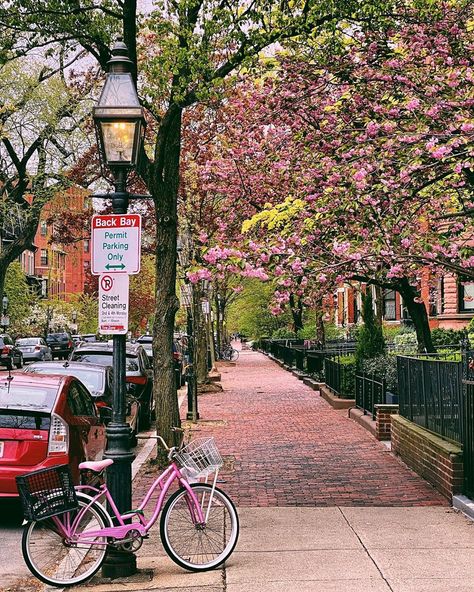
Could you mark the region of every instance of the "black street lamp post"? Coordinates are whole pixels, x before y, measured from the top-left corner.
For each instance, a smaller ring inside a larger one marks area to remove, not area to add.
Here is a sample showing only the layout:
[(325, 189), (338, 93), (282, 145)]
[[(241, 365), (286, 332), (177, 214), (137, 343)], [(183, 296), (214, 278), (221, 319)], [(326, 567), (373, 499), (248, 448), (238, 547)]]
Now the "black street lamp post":
[(187, 359), (186, 372), (187, 394), (187, 420), (196, 421), (199, 419), (197, 396), (197, 387), (195, 373), (195, 358), (193, 310), (193, 288), (188, 282), (181, 287), (181, 295), (183, 303), (186, 308), (187, 318)]
[[(101, 162), (106, 164), (113, 174), (115, 191), (110, 194), (93, 196), (112, 198), (113, 214), (126, 214), (130, 197), (149, 197), (129, 195), (126, 186), (128, 171), (136, 166), (144, 130), (144, 116), (131, 74), (133, 64), (128, 57), (127, 46), (119, 40), (112, 49), (112, 57), (109, 63), (109, 72), (98, 103), (93, 112), (101, 158)], [(115, 462), (107, 469), (107, 484), (120, 512), (124, 512), (132, 508), (131, 481), (131, 464), (135, 456), (130, 450), (130, 427), (126, 420), (126, 335), (113, 335), (113, 397), (111, 421), (107, 425), (107, 443), (106, 456)], [(103, 566), (103, 576), (115, 578), (133, 574), (136, 570), (136, 558), (133, 553), (111, 549)]]
[(3, 333), (4, 332), (5, 333), (9, 324), (9, 320), (7, 315), (9, 303), (9, 299), (5, 293), (2, 299), (2, 323), (1, 321)]

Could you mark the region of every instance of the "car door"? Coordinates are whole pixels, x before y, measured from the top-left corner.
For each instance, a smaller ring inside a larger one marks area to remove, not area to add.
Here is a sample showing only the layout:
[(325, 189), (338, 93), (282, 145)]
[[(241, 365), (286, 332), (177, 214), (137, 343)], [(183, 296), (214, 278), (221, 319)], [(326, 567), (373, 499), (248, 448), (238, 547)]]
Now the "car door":
[(105, 449), (105, 427), (99, 420), (92, 397), (83, 384), (78, 381), (72, 381), (70, 385), (67, 398), (69, 407), (71, 414), (71, 448), (70, 453), (79, 463), (83, 460), (101, 460)]

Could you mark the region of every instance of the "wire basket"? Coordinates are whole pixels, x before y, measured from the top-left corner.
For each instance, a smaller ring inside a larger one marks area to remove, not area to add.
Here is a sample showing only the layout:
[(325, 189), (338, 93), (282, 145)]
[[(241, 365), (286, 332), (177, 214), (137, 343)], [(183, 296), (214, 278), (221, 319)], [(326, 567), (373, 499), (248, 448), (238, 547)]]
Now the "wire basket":
[(223, 461), (215, 443), (214, 438), (197, 438), (186, 445), (177, 452), (176, 455), (179, 462), (186, 471), (186, 475), (191, 478), (195, 479), (208, 476), (210, 474), (215, 472), (223, 465)]
[(72, 476), (68, 465), (59, 465), (54, 467), (40, 470), (16, 477), (17, 486), (23, 508), (23, 512), (26, 520), (31, 521), (41, 520), (72, 510), (77, 509), (78, 505)]

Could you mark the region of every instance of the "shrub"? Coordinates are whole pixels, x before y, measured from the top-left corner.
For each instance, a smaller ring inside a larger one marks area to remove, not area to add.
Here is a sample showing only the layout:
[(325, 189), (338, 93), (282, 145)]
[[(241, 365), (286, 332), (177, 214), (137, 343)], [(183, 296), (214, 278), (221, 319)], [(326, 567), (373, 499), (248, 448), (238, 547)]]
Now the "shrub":
[(417, 339), (415, 331), (411, 330), (399, 334), (395, 336), (393, 342), (395, 347), (395, 351), (399, 353), (404, 353), (408, 354), (417, 352)]
[(398, 384), (397, 363), (396, 356), (394, 355), (385, 354), (369, 359), (364, 360), (362, 364), (362, 370), (366, 373), (375, 375), (377, 378), (386, 380), (387, 390), (397, 395), (398, 391)]
[(372, 297), (370, 292), (363, 295), (362, 315), (364, 323), (360, 328), (356, 350), (356, 356), (357, 366), (360, 367), (364, 359), (372, 358), (385, 352), (385, 342), (381, 326), (375, 317), (372, 302)]
[(465, 331), (463, 330), (445, 329), (441, 328), (433, 329), (432, 334), (433, 345), (436, 346), (459, 344), (465, 337)]
[(293, 339), (297, 338), (297, 336), (295, 332), (285, 327), (281, 327), (272, 333), (272, 339)]

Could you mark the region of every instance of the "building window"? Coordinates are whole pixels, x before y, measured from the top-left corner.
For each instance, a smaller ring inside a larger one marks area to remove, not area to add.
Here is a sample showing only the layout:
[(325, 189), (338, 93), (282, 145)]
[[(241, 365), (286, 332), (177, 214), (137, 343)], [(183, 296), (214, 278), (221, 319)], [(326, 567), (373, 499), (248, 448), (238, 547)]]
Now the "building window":
[(48, 264), (48, 251), (45, 249), (41, 249), (40, 262), (41, 266), (47, 266)]
[(396, 298), (395, 291), (391, 290), (385, 290), (383, 294), (383, 312), (384, 320), (389, 321), (396, 320)]
[(84, 253), (89, 253), (90, 247), (90, 243), (89, 239), (86, 239), (83, 241), (84, 245)]
[(434, 317), (438, 315), (438, 292), (435, 287), (430, 287), (429, 290), (429, 315), (430, 317)]
[(458, 291), (459, 297), (459, 312), (474, 312), (474, 282), (460, 282)]
[(40, 226), (40, 233), (43, 237), (47, 236), (48, 229), (46, 221), (41, 221)]

